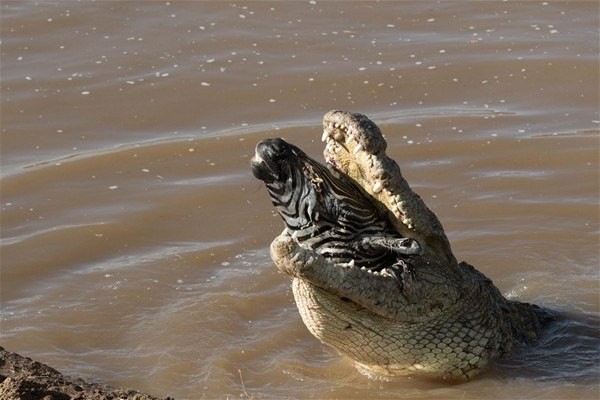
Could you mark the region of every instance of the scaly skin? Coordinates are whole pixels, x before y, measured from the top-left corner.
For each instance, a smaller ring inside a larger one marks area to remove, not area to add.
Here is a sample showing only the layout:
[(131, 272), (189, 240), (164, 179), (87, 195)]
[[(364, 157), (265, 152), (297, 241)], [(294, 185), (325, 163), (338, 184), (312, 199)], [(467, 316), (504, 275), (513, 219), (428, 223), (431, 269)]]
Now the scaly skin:
[(423, 249), (423, 254), (413, 258), (411, 272), (404, 274), (402, 287), (388, 274), (362, 270), (350, 264), (334, 264), (311, 249), (300, 245), (284, 232), (271, 244), (271, 256), (279, 270), (293, 278), (293, 293), (303, 321), (314, 336), (354, 360), (361, 370), (378, 375), (391, 376), (419, 374), (446, 379), (462, 380), (471, 378), (483, 370), (490, 360), (512, 350), (521, 343), (532, 343), (539, 337), (544, 314), (538, 307), (529, 304), (506, 300), (488, 278), (467, 263), (457, 263), (441, 224), (435, 215), (410, 188), (395, 162), (385, 155), (386, 143), (378, 127), (365, 116), (341, 111), (332, 111), (325, 114), (323, 140), (327, 142), (324, 157), (330, 165), (354, 179), (373, 199), (378, 208), (386, 213), (400, 234), (417, 240)]

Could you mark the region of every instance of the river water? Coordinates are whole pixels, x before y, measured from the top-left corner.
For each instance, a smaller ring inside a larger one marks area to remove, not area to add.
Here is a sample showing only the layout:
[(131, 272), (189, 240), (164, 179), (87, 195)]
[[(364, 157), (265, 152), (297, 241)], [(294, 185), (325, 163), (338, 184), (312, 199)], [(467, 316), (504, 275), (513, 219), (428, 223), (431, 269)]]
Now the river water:
[[(597, 1), (451, 2), (304, 2), (6, 1), (1, 2), (1, 345), (51, 365), (65, 373), (175, 398), (474, 399), (546, 399), (599, 398), (599, 321), (599, 7)], [(268, 244), (283, 228), (261, 183), (253, 178), (248, 167), (257, 141), (269, 137), (284, 137), (321, 160), (321, 118), (330, 108), (365, 113), (387, 134), (389, 154), (398, 161), (406, 178), (442, 221), (458, 259), (470, 262), (491, 278), (506, 295), (563, 313), (563, 320), (548, 330), (540, 345), (503, 361), (473, 381), (457, 385), (406, 378), (383, 382), (361, 375), (348, 360), (316, 341), (302, 324), (290, 290), (290, 279), (276, 271), (268, 255)]]

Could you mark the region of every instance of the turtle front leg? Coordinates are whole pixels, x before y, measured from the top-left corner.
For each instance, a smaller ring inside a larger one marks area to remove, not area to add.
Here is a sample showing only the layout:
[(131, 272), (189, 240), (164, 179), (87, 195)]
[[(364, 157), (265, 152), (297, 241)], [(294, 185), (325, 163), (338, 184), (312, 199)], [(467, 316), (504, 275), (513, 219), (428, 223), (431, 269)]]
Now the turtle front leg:
[(415, 255), (422, 255), (422, 249), (419, 243), (415, 239), (409, 238), (401, 238), (382, 236), (366, 236), (361, 238), (357, 245), (359, 252), (364, 252), (369, 254), (386, 252), (394, 254), (406, 256)]

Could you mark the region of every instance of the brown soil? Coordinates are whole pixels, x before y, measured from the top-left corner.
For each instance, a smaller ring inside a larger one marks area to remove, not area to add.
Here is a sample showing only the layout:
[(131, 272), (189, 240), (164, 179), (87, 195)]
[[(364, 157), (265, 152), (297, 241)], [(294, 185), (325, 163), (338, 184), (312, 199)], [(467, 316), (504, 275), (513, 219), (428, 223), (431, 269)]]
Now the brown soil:
[[(104, 385), (87, 382), (79, 378), (74, 378), (63, 375), (58, 371), (44, 364), (8, 351), (0, 346), (0, 400), (101, 400), (121, 399), (138, 400), (159, 400), (159, 398), (130, 389), (114, 388)], [(163, 400), (172, 399), (168, 397)]]

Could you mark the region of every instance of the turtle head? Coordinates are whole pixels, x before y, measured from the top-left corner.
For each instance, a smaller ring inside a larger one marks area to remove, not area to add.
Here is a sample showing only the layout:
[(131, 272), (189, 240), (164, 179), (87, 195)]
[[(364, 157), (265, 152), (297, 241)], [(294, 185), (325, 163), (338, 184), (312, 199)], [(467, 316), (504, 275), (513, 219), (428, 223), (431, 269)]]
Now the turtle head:
[(281, 182), (286, 182), (290, 176), (290, 172), (299, 158), (303, 158), (304, 153), (298, 148), (280, 138), (262, 140), (256, 145), (255, 155), (251, 161), (251, 168), (253, 173), (256, 178), (263, 181), (267, 184)]

